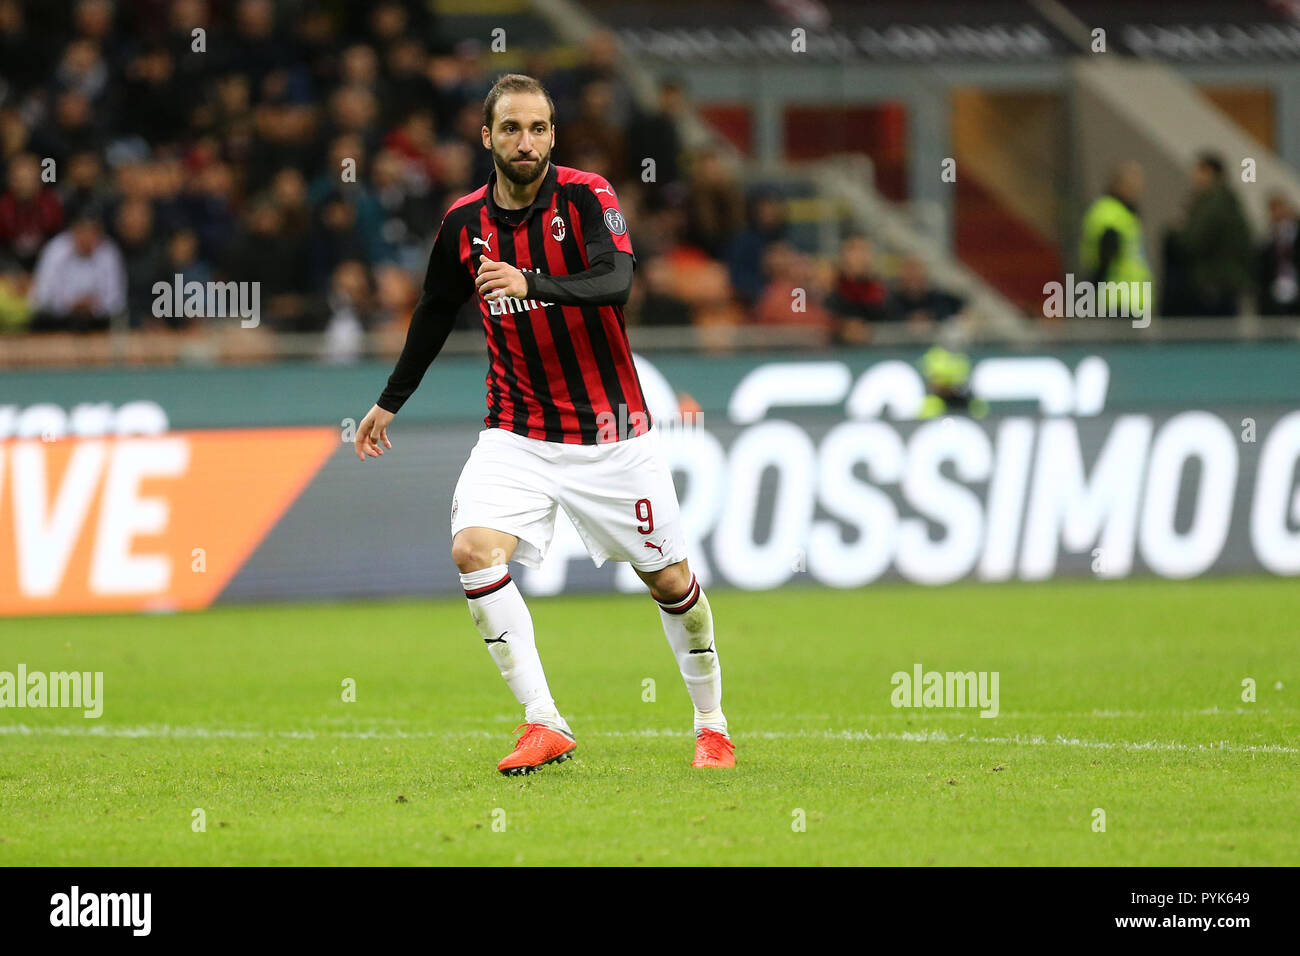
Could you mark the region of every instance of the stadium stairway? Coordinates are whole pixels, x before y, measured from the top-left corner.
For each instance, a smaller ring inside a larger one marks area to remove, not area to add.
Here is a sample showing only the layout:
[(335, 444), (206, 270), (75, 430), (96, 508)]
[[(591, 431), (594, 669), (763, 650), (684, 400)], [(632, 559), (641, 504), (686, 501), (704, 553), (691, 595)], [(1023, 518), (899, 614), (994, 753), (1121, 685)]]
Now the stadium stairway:
[[(915, 255), (925, 262), (932, 280), (968, 301), (977, 326), (984, 326), (1001, 338), (1028, 341), (1034, 331), (1015, 304), (990, 282), (958, 260), (917, 212), (888, 201), (875, 185), (872, 165), (866, 155), (852, 154), (814, 162), (785, 165), (777, 169), (747, 168), (747, 179), (777, 186), (786, 197), (797, 244), (808, 249), (816, 235), (816, 250), (830, 258), (837, 251), (841, 218), (872, 236), (885, 252), (895, 255)], [(535, 0), (534, 11), (547, 18), (557, 38), (577, 45), (602, 24), (573, 0)], [(652, 105), (658, 92), (654, 74), (630, 55), (624, 59), (625, 76), (643, 105)], [(684, 124), (683, 137), (688, 145), (714, 141), (729, 149), (727, 139), (713, 130), (697, 111), (691, 110)], [(961, 334), (978, 334), (978, 329), (968, 325)]]

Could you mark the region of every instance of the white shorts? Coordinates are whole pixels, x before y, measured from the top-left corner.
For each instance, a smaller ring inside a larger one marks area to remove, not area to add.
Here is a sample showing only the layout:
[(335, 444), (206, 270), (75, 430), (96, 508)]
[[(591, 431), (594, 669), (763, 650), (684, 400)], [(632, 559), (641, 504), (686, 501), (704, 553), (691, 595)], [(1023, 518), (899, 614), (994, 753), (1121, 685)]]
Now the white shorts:
[(597, 568), (607, 560), (627, 561), (641, 571), (655, 571), (687, 558), (675, 485), (661, 449), (657, 429), (622, 441), (592, 445), (558, 443), (525, 437), (499, 427), (483, 430), (459, 478), (452, 501), (451, 536), (467, 527), (483, 527), (515, 535), (520, 540), (512, 559), (532, 568), (539, 568), (553, 538), (558, 504), (570, 517)]

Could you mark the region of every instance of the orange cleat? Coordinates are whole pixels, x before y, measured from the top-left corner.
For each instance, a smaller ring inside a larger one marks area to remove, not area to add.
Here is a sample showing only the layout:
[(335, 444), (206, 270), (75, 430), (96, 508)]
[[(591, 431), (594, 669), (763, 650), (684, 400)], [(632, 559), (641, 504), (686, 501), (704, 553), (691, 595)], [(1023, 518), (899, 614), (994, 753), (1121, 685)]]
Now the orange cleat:
[(524, 728), (524, 732), (517, 742), (514, 751), (499, 762), (498, 769), (503, 775), (518, 775), (531, 773), (547, 764), (561, 762), (572, 758), (576, 750), (576, 741), (570, 736), (539, 723), (524, 723), (514, 729)]
[(697, 733), (697, 743), (692, 767), (703, 768), (707, 767), (730, 768), (735, 766), (734, 745), (728, 736), (712, 730), (704, 729)]

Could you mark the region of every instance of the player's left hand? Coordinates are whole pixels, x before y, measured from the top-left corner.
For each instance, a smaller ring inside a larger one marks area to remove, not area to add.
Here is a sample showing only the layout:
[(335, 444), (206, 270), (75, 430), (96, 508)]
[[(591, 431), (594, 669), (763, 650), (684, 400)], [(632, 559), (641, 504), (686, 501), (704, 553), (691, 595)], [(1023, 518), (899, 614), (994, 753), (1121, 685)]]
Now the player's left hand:
[(477, 290), (485, 299), (492, 300), (507, 297), (523, 299), (528, 297), (527, 280), (521, 271), (510, 264), (481, 257), (476, 282)]

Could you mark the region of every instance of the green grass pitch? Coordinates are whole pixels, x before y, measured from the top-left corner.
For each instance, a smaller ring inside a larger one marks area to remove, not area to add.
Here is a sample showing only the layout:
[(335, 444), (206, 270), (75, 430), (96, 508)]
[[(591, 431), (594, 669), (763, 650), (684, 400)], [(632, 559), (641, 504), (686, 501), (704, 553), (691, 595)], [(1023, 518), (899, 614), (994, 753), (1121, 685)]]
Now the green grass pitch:
[[(459, 600), (224, 608), (193, 614), (0, 621), (0, 669), (104, 671), (105, 713), (96, 721), (58, 709), (0, 709), (0, 865), (401, 864), (848, 864), (1243, 865), (1300, 863), (1300, 586), (1295, 581), (1252, 578), (1186, 582), (1078, 582), (929, 589), (899, 585), (849, 590), (710, 591), (738, 765), (734, 771), (691, 770), (690, 706), (649, 598), (639, 595), (531, 600), (551, 688), (579, 738), (577, 759), (524, 778), (502, 778), (494, 763), (509, 750), (518, 711)], [(889, 677), (917, 663), (932, 671), (998, 671), (1001, 713), (989, 720), (973, 710), (895, 709)], [(355, 679), (356, 702), (342, 701), (344, 679)], [(1256, 681), (1256, 701), (1242, 701), (1244, 678)], [(1094, 831), (1095, 809), (1105, 811), (1105, 832)], [(206, 830), (194, 831), (195, 809), (204, 811)], [(647, 678), (655, 682), (655, 701), (643, 700)]]

